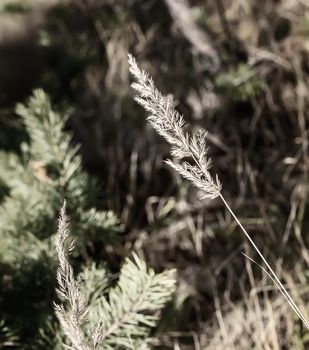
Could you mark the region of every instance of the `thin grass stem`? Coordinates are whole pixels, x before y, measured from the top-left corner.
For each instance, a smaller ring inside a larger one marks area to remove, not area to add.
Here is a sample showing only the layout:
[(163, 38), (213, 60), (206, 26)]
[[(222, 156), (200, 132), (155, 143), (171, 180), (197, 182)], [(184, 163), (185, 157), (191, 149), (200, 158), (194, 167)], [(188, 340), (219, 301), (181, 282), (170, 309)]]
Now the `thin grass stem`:
[[(297, 315), (302, 321), (309, 331), (309, 324), (306, 318), (303, 314), (299, 309), (288, 292), (279, 279), (259, 249), (254, 242), (249, 234), (239, 220), (236, 215), (226, 201), (221, 193), (219, 196), (230, 213), (245, 235), (268, 269), (268, 271), (258, 264), (260, 267), (271, 279), (285, 298), (290, 306)], [(254, 260), (250, 258), (251, 261), (255, 262)]]

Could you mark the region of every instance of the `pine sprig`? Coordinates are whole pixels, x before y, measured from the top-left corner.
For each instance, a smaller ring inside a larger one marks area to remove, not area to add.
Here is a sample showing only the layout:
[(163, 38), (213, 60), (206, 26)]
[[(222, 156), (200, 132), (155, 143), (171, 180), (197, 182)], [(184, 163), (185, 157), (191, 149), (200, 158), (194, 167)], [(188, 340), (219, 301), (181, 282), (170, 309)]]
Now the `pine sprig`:
[(18, 345), (18, 340), (13, 331), (7, 327), (4, 320), (2, 319), (0, 319), (0, 349), (9, 349), (16, 348)]
[(68, 118), (68, 113), (62, 113), (61, 115), (52, 108), (49, 96), (41, 89), (37, 89), (29, 99), (27, 105), (22, 104), (18, 104), (16, 108), (16, 113), (22, 117), (31, 141), (30, 153), (33, 159), (41, 162), (43, 166), (49, 165), (54, 167), (63, 187), (68, 183), (72, 177), (80, 175), (81, 169), (81, 159), (78, 154), (79, 146), (72, 146), (72, 137), (69, 132), (64, 132), (65, 124)]
[[(123, 230), (118, 219), (111, 211), (99, 210), (94, 207), (94, 199), (99, 191), (99, 187), (96, 181), (88, 176), (83, 170), (81, 157), (78, 152), (80, 145), (73, 145), (71, 133), (65, 130), (65, 125), (68, 118), (68, 113), (60, 113), (53, 109), (49, 96), (40, 89), (36, 89), (25, 104), (18, 104), (15, 111), (23, 120), (31, 142), (23, 145), (21, 158), (1, 152), (0, 159), (6, 166), (7, 171), (0, 175), (0, 180), (10, 188), (10, 196), (16, 204), (9, 207), (9, 199), (5, 198), (2, 211), (4, 219), (9, 224), (4, 227), (4, 223), (0, 225), (5, 229), (9, 226), (16, 232), (17, 227), (21, 228), (27, 226), (27, 229), (44, 232), (42, 227), (37, 228), (36, 223), (42, 222), (43, 225), (50, 220), (54, 220), (54, 216), (64, 196), (69, 200), (70, 207), (74, 209), (74, 221), (81, 232), (89, 231), (93, 238), (101, 239), (99, 233), (107, 233), (105, 237), (110, 238)], [(25, 209), (29, 215), (21, 215), (18, 202), (29, 203)], [(33, 218), (34, 225), (28, 225), (28, 219)]]
[[(133, 261), (127, 258), (120, 273), (118, 284), (107, 293), (107, 281), (105, 271), (100, 272), (92, 265), (91, 270), (84, 271), (80, 279), (75, 279), (73, 271), (68, 259), (74, 245), (69, 237), (68, 220), (64, 203), (60, 213), (56, 241), (56, 249), (58, 254), (59, 266), (57, 275), (58, 287), (58, 295), (65, 303), (55, 305), (56, 313), (64, 332), (72, 344), (71, 348), (76, 350), (117, 349), (132, 348), (132, 344), (139, 344), (147, 342), (150, 330), (156, 326), (160, 316), (160, 312), (171, 298), (175, 289), (175, 270), (169, 270), (156, 275), (153, 269), (148, 269), (145, 264), (137, 255), (133, 255)], [(101, 283), (98, 283), (100, 274), (102, 278)], [(87, 282), (87, 288), (81, 284)]]
[[(50, 313), (50, 301), (53, 297), (55, 279), (53, 274), (56, 267), (57, 254), (54, 245), (55, 238), (54, 221), (64, 196), (69, 200), (72, 219), (79, 245), (84, 246), (100, 241), (111, 241), (122, 229), (119, 220), (111, 211), (97, 209), (96, 204), (103, 205), (95, 199), (100, 191), (98, 184), (83, 170), (81, 157), (77, 152), (79, 146), (73, 144), (71, 135), (65, 128), (67, 114), (58, 112), (53, 108), (49, 97), (41, 90), (36, 90), (26, 103), (17, 105), (17, 113), (21, 116), (29, 136), (28, 142), (22, 144), (20, 155), (0, 151), (0, 163), (3, 170), (0, 174), (0, 260), (3, 271), (3, 278), (0, 278), (2, 303), (6, 302), (2, 297), (8, 293), (16, 293), (16, 305), (8, 307), (4, 317), (8, 315), (9, 326), (18, 326), (18, 333), (26, 349), (28, 345), (27, 342), (36, 339), (36, 344), (31, 344), (32, 349), (51, 348), (59, 348), (63, 335)], [(77, 316), (82, 305), (74, 303), (70, 320)], [(86, 273), (83, 282), (87, 289), (90, 285), (90, 273)], [(63, 324), (68, 322), (60, 304), (59, 309), (59, 317), (63, 316)], [(94, 295), (88, 295), (82, 287), (80, 293), (86, 295), (85, 300)], [(76, 335), (78, 329), (75, 323), (75, 341), (82, 343)], [(24, 305), (23, 298), (27, 298), (29, 302)], [(23, 322), (31, 317), (31, 323)], [(28, 329), (25, 336), (24, 328)], [(53, 334), (52, 340), (47, 339)], [(6, 281), (12, 281), (13, 286)], [(69, 281), (74, 284), (72, 277)]]
[(159, 274), (155, 274), (154, 270), (147, 268), (145, 263), (136, 255), (133, 255), (133, 261), (127, 258), (121, 271), (120, 277), (116, 287), (111, 290), (107, 297), (103, 296), (97, 300), (95, 306), (91, 309), (89, 317), (94, 321), (100, 321), (102, 325), (100, 337), (104, 349), (112, 349), (121, 347), (130, 348), (132, 344), (148, 336), (150, 329), (156, 326), (160, 313), (162, 309), (170, 299), (175, 289), (175, 270), (169, 270)]

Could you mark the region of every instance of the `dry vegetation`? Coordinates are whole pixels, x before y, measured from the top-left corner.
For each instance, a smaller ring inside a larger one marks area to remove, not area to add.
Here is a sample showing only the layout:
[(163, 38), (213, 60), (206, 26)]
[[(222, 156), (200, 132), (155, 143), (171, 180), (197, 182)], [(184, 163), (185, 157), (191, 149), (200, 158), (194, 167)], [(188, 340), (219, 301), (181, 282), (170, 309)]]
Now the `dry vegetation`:
[[(242, 252), (260, 263), (259, 257), (244, 239), (241, 231), (219, 197), (200, 199), (197, 190), (170, 169), (164, 161), (169, 155), (169, 146), (146, 124), (143, 110), (133, 102), (126, 53), (131, 52), (143, 68), (150, 73), (164, 94), (173, 92), (177, 105), (192, 133), (202, 127), (208, 131), (209, 156), (214, 159), (213, 170), (223, 184), (222, 193), (307, 319), (309, 307), (308, 181), (309, 161), (308, 147), (309, 95), (309, 5), (307, 0), (221, 0), (215, 1), (187, 0), (129, 0), (109, 1), (80, 0), (52, 6), (45, 12), (44, 19), (15, 46), (1, 43), (0, 72), (0, 148), (20, 151), (20, 142), (26, 138), (22, 124), (13, 112), (13, 106), (31, 93), (32, 88), (40, 86), (50, 93), (54, 102), (61, 106), (74, 105), (74, 110), (66, 126), (73, 131), (75, 141), (81, 142), (83, 162), (89, 172), (96, 175), (103, 186), (104, 206), (117, 214), (125, 229), (118, 241), (82, 251), (78, 259), (86, 260), (89, 255), (100, 261), (107, 261), (113, 271), (118, 273), (120, 262), (134, 250), (144, 257), (147, 265), (159, 272), (167, 268), (176, 268), (178, 285), (173, 304), (165, 311), (156, 345), (175, 349), (244, 350), (308, 349), (309, 344), (308, 333), (263, 270), (244, 256)], [(6, 303), (0, 291), (0, 309)], [(19, 59), (11, 59), (17, 56), (25, 58), (21, 68)], [(4, 317), (11, 312), (5, 308)], [(0, 289), (7, 281), (1, 280)]]

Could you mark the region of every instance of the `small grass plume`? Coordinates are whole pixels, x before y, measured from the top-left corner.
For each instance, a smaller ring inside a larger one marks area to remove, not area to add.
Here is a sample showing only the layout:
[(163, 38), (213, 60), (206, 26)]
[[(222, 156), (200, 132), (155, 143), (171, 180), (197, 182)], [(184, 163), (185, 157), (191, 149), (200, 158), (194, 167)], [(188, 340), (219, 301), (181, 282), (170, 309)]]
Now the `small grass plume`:
[(66, 214), (66, 207), (65, 202), (60, 212), (58, 223), (58, 231), (56, 237), (56, 248), (58, 255), (59, 265), (57, 275), (58, 288), (57, 292), (62, 302), (55, 304), (55, 310), (63, 331), (72, 345), (65, 345), (72, 350), (105, 350), (130, 348), (135, 349), (145, 346), (152, 341), (151, 334), (153, 328), (157, 327), (162, 310), (171, 299), (174, 293), (176, 285), (175, 270), (166, 270), (158, 274), (152, 269), (147, 267), (144, 261), (134, 254), (132, 259), (126, 259), (120, 271), (118, 282), (109, 289), (107, 285), (109, 281), (105, 270), (94, 265), (75, 278), (73, 269), (69, 261), (69, 256), (74, 248), (74, 241), (70, 238), (69, 227), (69, 220)]
[(70, 305), (65, 309), (63, 304), (55, 304), (55, 311), (65, 334), (72, 341), (73, 349), (80, 350), (90, 350), (91, 348), (84, 334), (83, 329), (87, 320), (87, 312), (88, 314), (87, 302), (85, 298), (81, 293), (79, 284), (74, 276), (73, 269), (68, 260), (69, 255), (74, 248), (74, 241), (70, 239), (69, 235), (68, 218), (66, 215), (66, 205), (65, 201), (61, 209), (58, 222), (58, 231), (56, 237), (56, 246), (59, 262), (59, 267), (57, 273), (57, 277), (58, 287), (57, 291), (60, 298), (67, 301)]

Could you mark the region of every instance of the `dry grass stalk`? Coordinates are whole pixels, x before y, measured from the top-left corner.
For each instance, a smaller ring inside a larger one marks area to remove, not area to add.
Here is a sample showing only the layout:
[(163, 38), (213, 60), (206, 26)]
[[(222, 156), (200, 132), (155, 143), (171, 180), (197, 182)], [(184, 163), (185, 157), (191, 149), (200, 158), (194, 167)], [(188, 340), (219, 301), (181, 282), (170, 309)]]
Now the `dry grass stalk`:
[[(157, 132), (166, 139), (172, 148), (171, 153), (178, 161), (177, 163), (171, 160), (166, 161), (170, 166), (186, 179), (192, 182), (194, 186), (201, 190), (203, 198), (212, 198), (220, 197), (226, 207), (251, 244), (262, 260), (266, 267), (263, 269), (271, 279), (285, 298), (288, 303), (307, 328), (309, 330), (309, 323), (275, 273), (263, 255), (237, 217), (221, 193), (221, 184), (217, 176), (213, 178), (210, 173), (211, 161), (207, 154), (208, 150), (206, 146), (207, 132), (202, 130), (195, 134), (190, 135), (185, 130), (185, 125), (183, 117), (175, 108), (174, 102), (172, 96), (164, 96), (155, 86), (153, 81), (145, 71), (139, 68), (134, 58), (129, 54), (128, 59), (131, 73), (136, 81), (131, 85), (137, 94), (134, 98), (149, 114), (147, 118), (150, 123)], [(185, 158), (191, 158), (194, 162), (194, 166), (188, 162), (183, 160)]]
[(183, 34), (196, 50), (198, 52), (204, 55), (208, 58), (214, 71), (217, 71), (220, 66), (220, 59), (217, 51), (212, 44), (210, 38), (205, 31), (201, 30), (194, 21), (189, 4), (188, 4), (187, 0), (165, 0), (166, 3), (170, 11), (172, 17), (178, 27)]

